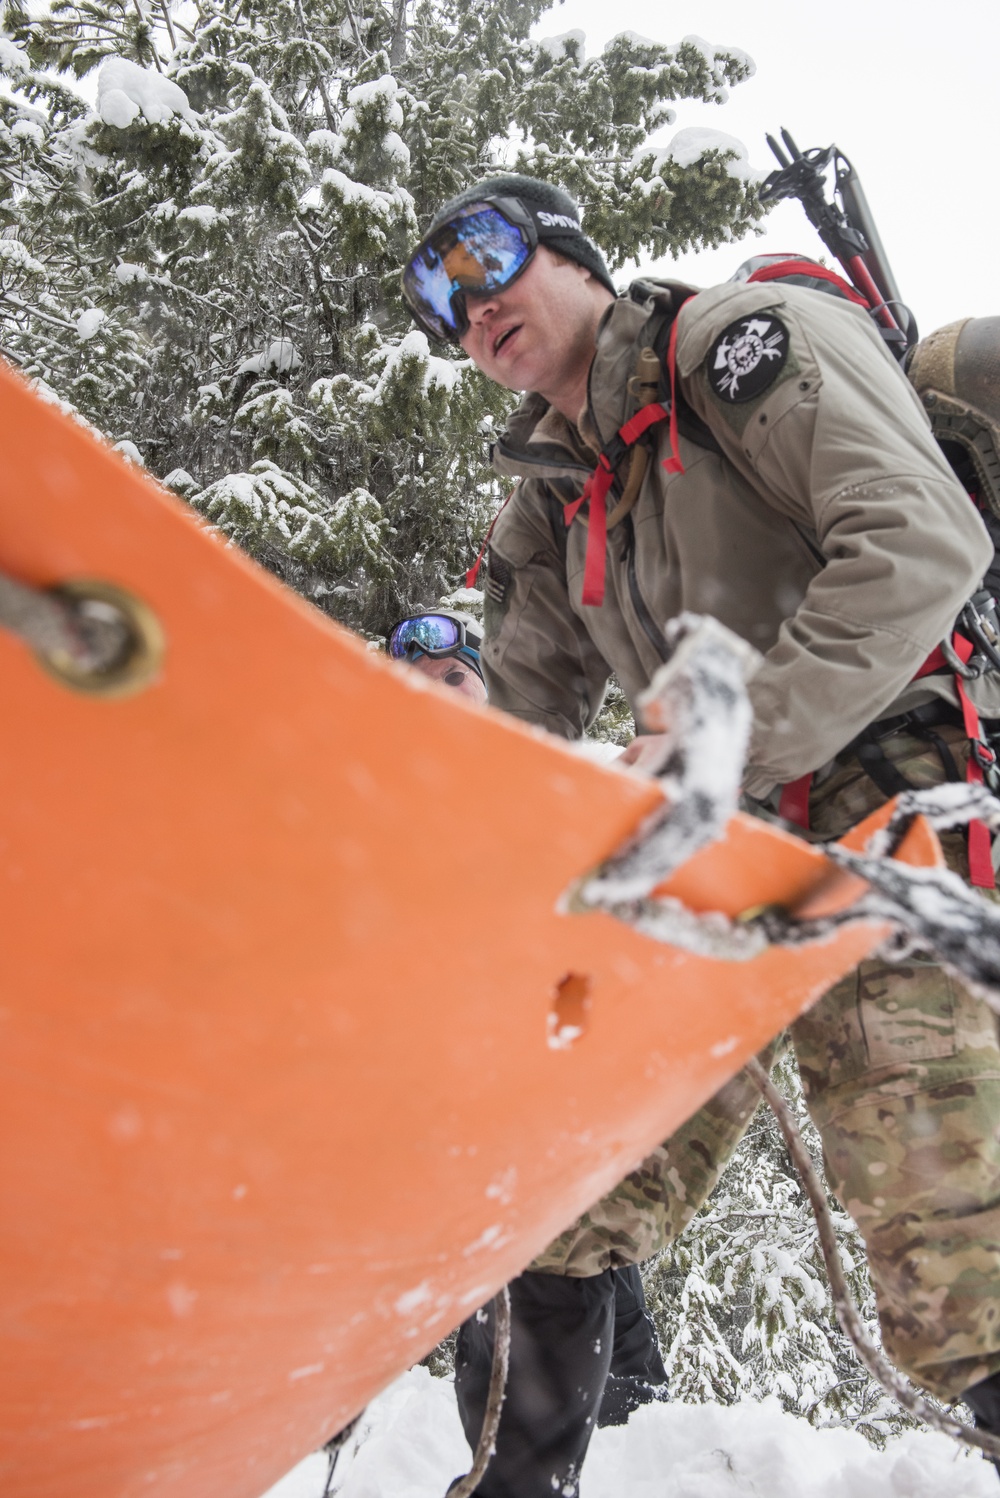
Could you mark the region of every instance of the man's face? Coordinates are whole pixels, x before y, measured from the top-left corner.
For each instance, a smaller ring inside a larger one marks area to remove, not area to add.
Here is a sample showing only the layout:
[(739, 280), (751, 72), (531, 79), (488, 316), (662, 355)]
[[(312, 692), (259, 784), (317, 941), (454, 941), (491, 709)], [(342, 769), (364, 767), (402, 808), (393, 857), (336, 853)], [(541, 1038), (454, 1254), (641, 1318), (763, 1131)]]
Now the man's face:
[(563, 392), (575, 389), (593, 359), (597, 323), (613, 296), (580, 265), (558, 258), (541, 245), (523, 273), (505, 291), (484, 295), (466, 294), (466, 305), (469, 327), (460, 344), (480, 370), (497, 383), (514, 391), (536, 391), (552, 403), (561, 407)]
[(478, 705), (485, 705), (487, 698), (485, 684), (471, 666), (459, 656), (436, 658), (420, 655), (412, 659), (412, 667), (431, 679), (442, 682)]

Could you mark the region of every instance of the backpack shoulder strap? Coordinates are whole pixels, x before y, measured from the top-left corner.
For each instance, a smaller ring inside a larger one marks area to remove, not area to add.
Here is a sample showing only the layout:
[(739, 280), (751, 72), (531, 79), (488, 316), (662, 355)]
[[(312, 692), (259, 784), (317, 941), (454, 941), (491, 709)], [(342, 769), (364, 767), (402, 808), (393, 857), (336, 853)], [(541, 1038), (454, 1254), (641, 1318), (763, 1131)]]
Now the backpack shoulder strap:
[[(670, 382), (667, 367), (667, 353), (671, 330), (676, 314), (666, 316), (661, 309), (655, 309), (648, 322), (646, 331), (651, 335), (648, 346), (652, 348), (659, 366), (658, 400), (669, 402), (671, 397)], [(677, 428), (683, 437), (697, 446), (721, 456), (723, 451), (707, 424), (700, 418), (684, 397), (681, 391), (675, 388), (674, 397), (677, 407)]]

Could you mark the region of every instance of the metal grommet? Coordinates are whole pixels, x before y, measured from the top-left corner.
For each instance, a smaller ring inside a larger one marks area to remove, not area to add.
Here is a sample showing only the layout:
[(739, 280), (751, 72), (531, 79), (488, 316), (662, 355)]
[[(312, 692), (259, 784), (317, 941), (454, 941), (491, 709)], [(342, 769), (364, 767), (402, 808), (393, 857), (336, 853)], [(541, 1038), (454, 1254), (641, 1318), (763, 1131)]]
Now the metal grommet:
[(132, 695), (148, 687), (160, 672), (165, 649), (165, 636), (158, 619), (146, 603), (117, 586), (100, 580), (79, 579), (62, 583), (50, 590), (51, 595), (70, 603), (80, 619), (89, 618), (107, 627), (118, 627), (121, 633), (121, 646), (109, 664), (103, 667), (88, 668), (65, 651), (36, 652), (36, 657), (47, 672), (63, 685), (85, 694), (112, 698)]

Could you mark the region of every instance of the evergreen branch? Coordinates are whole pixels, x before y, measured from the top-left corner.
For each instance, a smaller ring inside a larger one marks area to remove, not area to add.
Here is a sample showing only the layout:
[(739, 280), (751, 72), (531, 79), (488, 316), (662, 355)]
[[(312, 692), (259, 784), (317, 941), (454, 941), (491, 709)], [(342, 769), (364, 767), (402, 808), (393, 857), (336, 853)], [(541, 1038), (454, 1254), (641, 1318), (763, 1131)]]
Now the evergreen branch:
[(0, 291), (0, 308), (5, 304), (9, 304), (17, 311), (29, 317), (36, 318), (52, 326), (71, 332), (75, 335), (77, 331), (75, 324), (68, 320), (46, 312), (35, 305), (25, 303), (7, 291)]
[[(315, 75), (316, 83), (324, 108), (328, 128), (331, 132), (335, 132), (337, 128), (336, 119), (321, 71), (317, 63)], [(302, 0), (295, 0), (295, 6), (304, 39), (311, 43), (311, 39), (303, 7)]]
[[(147, 19), (143, 13), (139, 0), (133, 0), (133, 5), (140, 23), (140, 27), (144, 28), (148, 27), (148, 23)], [(154, 65), (158, 73), (162, 74), (163, 70), (155, 45), (151, 43), (150, 47), (150, 51)]]

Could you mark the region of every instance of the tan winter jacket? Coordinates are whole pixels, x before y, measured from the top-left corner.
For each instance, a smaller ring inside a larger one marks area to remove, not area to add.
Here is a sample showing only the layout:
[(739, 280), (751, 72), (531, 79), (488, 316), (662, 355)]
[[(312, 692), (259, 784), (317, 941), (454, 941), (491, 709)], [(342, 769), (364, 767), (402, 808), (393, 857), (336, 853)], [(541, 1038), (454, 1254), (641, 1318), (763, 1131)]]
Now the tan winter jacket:
[(677, 387), (712, 436), (679, 441), (684, 474), (669, 474), (662, 463), (671, 454), (666, 422), (651, 429), (651, 460), (631, 513), (615, 518), (621, 485), (609, 495), (605, 599), (599, 608), (580, 602), (587, 538), (587, 506), (561, 538), (562, 507), (580, 493), (599, 449), (637, 409), (633, 371), (653, 324), (687, 292), (659, 285), (657, 301), (619, 297), (599, 327), (588, 409), (575, 429), (537, 396), (526, 396), (497, 447), (494, 464), (502, 474), (523, 477), (493, 531), (486, 572), (486, 638), (482, 658), (492, 705), (566, 737), (578, 737), (600, 708), (609, 672), (615, 671), (631, 704), (667, 655), (662, 626), (683, 610), (713, 615), (764, 653), (764, 663), (750, 687), (755, 723), (745, 787), (756, 798), (826, 763), (872, 720), (952, 691), (948, 677), (906, 692), (916, 671), (945, 635), (993, 556), (984, 526), (941, 455), (913, 390), (863, 310), (824, 293), (775, 284), (720, 286), (689, 299), (678, 314)]

